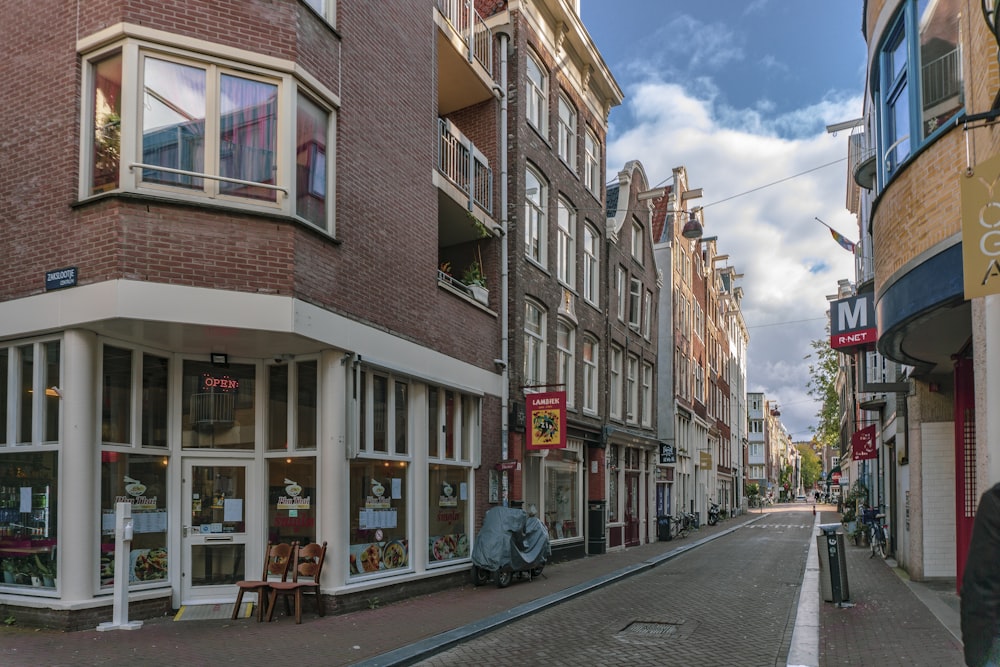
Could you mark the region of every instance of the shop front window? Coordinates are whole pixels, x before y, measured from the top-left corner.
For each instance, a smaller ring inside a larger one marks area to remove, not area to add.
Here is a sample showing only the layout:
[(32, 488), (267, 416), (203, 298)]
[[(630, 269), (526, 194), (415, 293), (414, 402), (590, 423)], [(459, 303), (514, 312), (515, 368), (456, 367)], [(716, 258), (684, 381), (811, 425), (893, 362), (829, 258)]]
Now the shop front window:
[(470, 555), (470, 543), (468, 531), (469, 521), (469, 469), (465, 467), (437, 464), (429, 465), (428, 480), (428, 563), (433, 563), (465, 558)]
[(53, 451), (6, 453), (0, 454), (0, 574), (0, 588), (29, 593), (41, 589), (55, 589), (58, 574), (56, 552), (57, 521), (58, 453)]
[(99, 571), (100, 585), (105, 588), (114, 585), (116, 506), (119, 502), (130, 503), (133, 526), (128, 578), (132, 585), (151, 583), (168, 584), (168, 497), (167, 474), (169, 459), (162, 455), (150, 455), (103, 451), (101, 455), (101, 529)]
[(350, 465), (350, 537), (349, 550), (350, 576), (354, 577), (401, 569), (409, 567), (409, 507), (408, 502), (409, 466), (406, 461), (372, 460), (355, 460)]
[(301, 458), (273, 458), (268, 460), (268, 541), (276, 543), (298, 541), (301, 545), (316, 542), (316, 510), (317, 506), (316, 463), (313, 457)]
[(248, 364), (231, 364), (219, 366), (204, 362), (186, 360), (183, 367), (182, 404), (182, 445), (186, 448), (209, 448), (239, 450), (252, 450), (254, 446), (255, 424), (255, 366)]
[(267, 448), (272, 451), (294, 449), (315, 449), (317, 441), (318, 405), (318, 382), (317, 361), (310, 360), (272, 366), (268, 368), (267, 408), (268, 412), (268, 433)]
[(618, 482), (618, 470), (619, 464), (618, 449), (618, 445), (613, 445), (609, 448), (608, 461), (608, 522), (619, 522), (619, 514), (618, 507), (619, 503)]
[(580, 516), (578, 464), (566, 461), (551, 461), (545, 460), (545, 517), (549, 532), (550, 539), (557, 540), (580, 537)]

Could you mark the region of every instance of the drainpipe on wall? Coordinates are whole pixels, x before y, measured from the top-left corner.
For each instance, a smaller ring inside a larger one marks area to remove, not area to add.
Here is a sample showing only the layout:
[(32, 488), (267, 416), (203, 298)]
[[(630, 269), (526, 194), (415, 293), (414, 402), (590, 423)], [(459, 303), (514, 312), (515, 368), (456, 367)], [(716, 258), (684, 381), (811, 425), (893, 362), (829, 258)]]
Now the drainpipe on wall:
[(500, 144), (499, 156), (500, 162), (500, 181), (501, 249), (501, 286), (500, 309), (502, 378), (501, 399), (501, 459), (505, 461), (509, 458), (509, 287), (508, 242), (508, 104), (506, 92), (508, 81), (508, 48), (509, 34), (499, 32), (500, 78), (500, 116), (499, 120)]

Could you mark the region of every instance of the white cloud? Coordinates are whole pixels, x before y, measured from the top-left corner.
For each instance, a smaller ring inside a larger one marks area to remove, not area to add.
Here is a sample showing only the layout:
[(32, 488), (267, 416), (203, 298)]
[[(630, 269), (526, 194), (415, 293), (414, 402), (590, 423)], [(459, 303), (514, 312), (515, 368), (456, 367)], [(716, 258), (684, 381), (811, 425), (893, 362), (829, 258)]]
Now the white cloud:
[(782, 421), (795, 439), (808, 439), (819, 407), (807, 394), (810, 341), (825, 336), (826, 295), (834, 293), (839, 279), (854, 277), (853, 256), (838, 245), (816, 216), (856, 241), (856, 220), (845, 208), (847, 137), (827, 135), (825, 125), (858, 116), (862, 101), (832, 97), (777, 117), (766, 115), (770, 108), (764, 103), (753, 109), (737, 109), (718, 104), (718, 92), (711, 80), (702, 78), (693, 88), (653, 79), (629, 89), (622, 112), (630, 115), (630, 126), (619, 134), (613, 126), (608, 151), (608, 172), (612, 175), (629, 160), (640, 159), (653, 186), (667, 181), (676, 165), (686, 167), (691, 187), (702, 187), (706, 195), (696, 203), (705, 207), (706, 235), (717, 236), (719, 252), (729, 255), (731, 265), (744, 275), (744, 315), (750, 328), (748, 385), (751, 391), (761, 391), (782, 405)]

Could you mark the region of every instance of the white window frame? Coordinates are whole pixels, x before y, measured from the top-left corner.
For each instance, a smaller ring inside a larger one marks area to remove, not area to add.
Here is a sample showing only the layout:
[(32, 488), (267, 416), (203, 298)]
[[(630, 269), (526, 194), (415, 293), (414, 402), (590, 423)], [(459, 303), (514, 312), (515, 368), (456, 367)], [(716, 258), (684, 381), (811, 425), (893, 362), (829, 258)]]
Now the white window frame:
[(577, 115), (575, 108), (564, 94), (560, 94), (558, 100), (557, 137), (557, 152), (560, 158), (575, 174), (577, 170), (576, 161)]
[(527, 54), (525, 83), (526, 87), (525, 107), (526, 121), (545, 137), (547, 127), (548, 73), (541, 60), (532, 52), (528, 50)]
[(571, 288), (575, 288), (576, 256), (576, 241), (575, 237), (576, 219), (576, 214), (571, 204), (561, 197), (557, 200), (557, 279), (564, 284)]
[(641, 389), (642, 393), (641, 406), (641, 425), (644, 427), (652, 427), (653, 403), (653, 394), (654, 368), (652, 364), (648, 362), (643, 362), (642, 367), (642, 385)]
[(642, 226), (634, 220), (631, 226), (631, 254), (634, 259), (641, 264), (643, 261), (643, 248), (644, 232)]
[(575, 407), (575, 339), (576, 329), (568, 322), (561, 318), (557, 321), (556, 334), (556, 354), (557, 360), (556, 369), (557, 373), (556, 384), (562, 384), (566, 394), (566, 407), (571, 408)]
[(639, 394), (638, 388), (639, 380), (639, 360), (637, 356), (629, 354), (627, 358), (626, 369), (626, 397), (625, 418), (627, 423), (636, 424), (639, 422), (639, 406), (638, 402)]
[[(414, 432), (413, 385), (406, 377), (397, 376), (374, 367), (365, 366), (361, 375), (362, 381), (360, 389), (365, 394), (364, 413), (359, 415), (359, 421), (364, 420), (364, 439), (358, 438), (358, 453), (363, 456), (373, 458), (409, 461), (413, 459), (415, 439), (419, 436)], [(375, 407), (373, 398), (374, 392), (374, 380), (376, 376), (385, 380), (387, 388), (385, 421), (386, 451), (374, 450)], [(405, 453), (398, 453), (395, 448), (396, 432), (396, 396), (395, 387), (397, 383), (407, 385), (406, 449)]]
[[(6, 378), (0, 376), (0, 381), (7, 381), (6, 403), (0, 405), (0, 409), (6, 410), (6, 433), (0, 433), (0, 451), (18, 450), (38, 446), (56, 445), (62, 441), (64, 422), (62, 410), (63, 406), (58, 387), (65, 375), (65, 355), (62, 338), (57, 337), (38, 339), (10, 341), (0, 346), (0, 355), (6, 355), (8, 361)], [(53, 379), (47, 376), (46, 346), (56, 344), (59, 357), (58, 377)], [(46, 424), (47, 410), (52, 407), (57, 410), (55, 439), (46, 437)], [(23, 348), (31, 348), (31, 378), (23, 378), (22, 353)], [(24, 424), (23, 402), (30, 402), (30, 417)], [(30, 432), (29, 440), (21, 439), (21, 434), (26, 430)], [(25, 386), (31, 386), (27, 392), (22, 391)]]
[(525, 253), (527, 257), (542, 266), (546, 267), (547, 209), (548, 186), (545, 180), (537, 170), (530, 166), (526, 168), (525, 189)]
[(631, 328), (638, 330), (640, 326), (642, 314), (642, 296), (643, 292), (641, 279), (632, 277), (629, 283), (629, 310), (628, 323)]
[(626, 312), (627, 298), (626, 289), (627, 273), (624, 267), (618, 265), (616, 275), (616, 287), (618, 306), (618, 311), (617, 315), (619, 320), (623, 322), (626, 320)]
[(601, 145), (596, 135), (588, 128), (585, 134), (585, 145), (584, 170), (583, 179), (585, 188), (600, 200), (601, 195), (601, 186), (603, 185), (601, 175)]
[(610, 351), (611, 356), (610, 361), (609, 411), (610, 416), (615, 419), (621, 419), (622, 415), (623, 383), (623, 376), (622, 378), (623, 351), (621, 347), (613, 345)]
[(642, 333), (646, 340), (650, 340), (651, 334), (651, 323), (653, 311), (653, 296), (652, 291), (646, 289), (644, 296), (643, 318)]
[(546, 380), (546, 321), (547, 313), (541, 305), (529, 300), (525, 302), (524, 347), (524, 382), (527, 386), (544, 384)]
[(591, 336), (585, 335), (583, 341), (583, 356), (582, 360), (583, 372), (583, 411), (587, 414), (594, 415), (598, 414), (599, 350), (599, 342)]
[[(163, 45), (129, 37), (81, 54), (83, 65), (80, 123), (79, 199), (83, 201), (104, 194), (91, 191), (93, 170), (95, 113), (93, 102), (95, 86), (94, 64), (119, 52), (122, 56), (120, 132), (117, 187), (113, 191), (143, 194), (206, 206), (221, 206), (259, 213), (286, 215), (330, 235), (335, 233), (334, 201), (336, 164), (336, 100), (321, 94), (297, 79), (291, 66), (286, 70), (259, 67), (259, 53), (231, 49), (226, 58), (207, 55), (219, 50), (217, 45), (197, 40), (184, 41), (185, 49)], [(197, 175), (205, 185), (200, 189), (143, 181), (142, 157), (143, 143), (142, 110), (143, 64), (146, 56), (206, 70), (205, 172)], [(275, 147), (273, 184), (257, 184), (253, 187), (274, 190), (276, 200), (268, 201), (218, 192), (222, 177), (218, 173), (219, 77), (224, 74), (275, 85), (277, 89), (277, 135)], [(295, 121), (299, 92), (327, 113), (325, 168), (325, 221), (318, 225), (297, 216)]]
[(336, 26), (336, 0), (304, 0), (304, 3), (316, 12), (320, 16), (326, 20), (332, 25)]
[(600, 251), (599, 234), (589, 223), (585, 223), (583, 234), (583, 258), (582, 262), (583, 268), (583, 282), (582, 289), (584, 300), (599, 307), (600, 301)]

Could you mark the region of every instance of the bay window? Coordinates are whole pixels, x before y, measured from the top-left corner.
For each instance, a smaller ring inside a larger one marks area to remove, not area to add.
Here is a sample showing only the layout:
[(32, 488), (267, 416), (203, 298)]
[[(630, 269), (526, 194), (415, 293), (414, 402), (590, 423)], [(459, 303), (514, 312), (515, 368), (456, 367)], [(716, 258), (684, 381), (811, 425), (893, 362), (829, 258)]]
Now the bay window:
[(332, 234), (332, 210), (326, 194), (332, 191), (331, 157), (327, 152), (333, 129), (333, 110), (313, 91), (307, 92), (291, 71), (266, 70), (254, 64), (254, 54), (247, 53), (243, 62), (208, 58), (201, 54), (159, 50), (137, 40), (127, 39), (85, 57), (84, 156), (80, 198), (116, 191), (142, 192), (184, 200), (288, 215)]
[(879, 171), (883, 185), (912, 154), (963, 110), (964, 100), (959, 20), (961, 15), (952, 5), (929, 0), (906, 0), (894, 22), (890, 26), (878, 51), (877, 74), (875, 89), (879, 124), (878, 141)]

